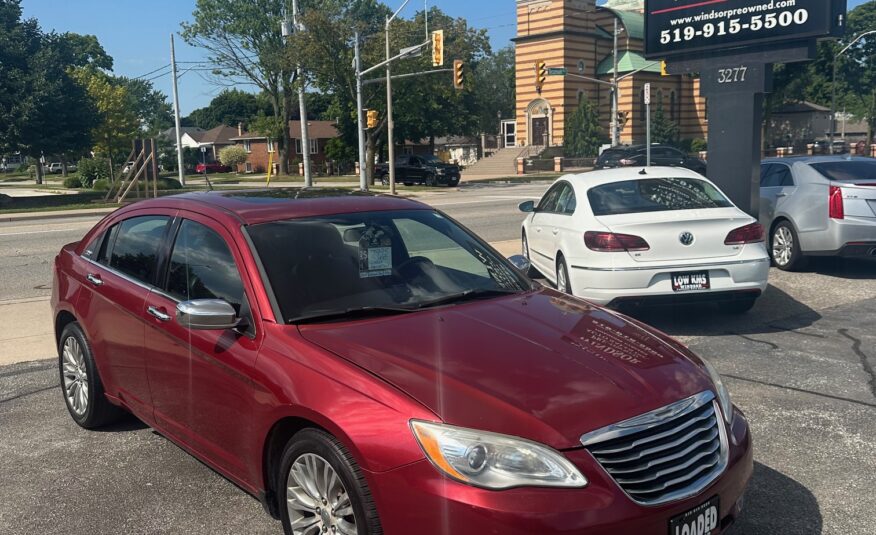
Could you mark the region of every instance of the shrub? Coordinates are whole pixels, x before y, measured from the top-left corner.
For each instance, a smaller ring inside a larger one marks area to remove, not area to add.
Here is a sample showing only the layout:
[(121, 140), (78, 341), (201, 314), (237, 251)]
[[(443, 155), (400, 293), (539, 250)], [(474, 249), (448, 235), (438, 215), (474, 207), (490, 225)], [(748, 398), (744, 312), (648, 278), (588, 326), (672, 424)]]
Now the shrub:
[(109, 183), (107, 179), (98, 179), (93, 182), (91, 187), (95, 191), (103, 192), (108, 191), (109, 187)]
[(64, 179), (63, 184), (64, 187), (70, 189), (77, 189), (83, 187), (81, 180), (79, 176), (68, 176), (68, 178)]
[(87, 187), (92, 187), (95, 181), (100, 180), (109, 180), (109, 163), (107, 159), (98, 157), (99, 158), (85, 158), (81, 160), (78, 165), (78, 172), (82, 186)]
[(248, 158), (246, 151), (241, 145), (233, 145), (221, 149), (219, 153), (219, 160), (223, 165), (231, 167), (233, 171), (237, 171), (239, 165), (244, 164)]
[(699, 153), (699, 152), (708, 150), (708, 145), (706, 140), (702, 139), (694, 139), (691, 143), (691, 151), (695, 153)]
[(182, 189), (182, 186), (178, 180), (169, 178), (159, 178), (158, 183), (158, 190), (175, 190)]

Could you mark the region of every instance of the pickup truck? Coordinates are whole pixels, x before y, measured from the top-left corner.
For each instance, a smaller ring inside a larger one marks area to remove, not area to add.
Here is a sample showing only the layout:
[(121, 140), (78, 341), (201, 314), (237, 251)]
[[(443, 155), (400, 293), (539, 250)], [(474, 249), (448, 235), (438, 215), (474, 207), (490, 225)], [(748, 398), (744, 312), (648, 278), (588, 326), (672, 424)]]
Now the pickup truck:
[[(445, 163), (435, 156), (404, 156), (396, 159), (396, 182), (409, 186), (416, 184), (423, 184), (429, 186), (445, 185), (449, 187), (456, 187), (460, 180), (460, 169), (457, 165)], [(375, 174), (385, 186), (389, 184), (389, 171), (388, 164), (378, 164), (375, 168)]]

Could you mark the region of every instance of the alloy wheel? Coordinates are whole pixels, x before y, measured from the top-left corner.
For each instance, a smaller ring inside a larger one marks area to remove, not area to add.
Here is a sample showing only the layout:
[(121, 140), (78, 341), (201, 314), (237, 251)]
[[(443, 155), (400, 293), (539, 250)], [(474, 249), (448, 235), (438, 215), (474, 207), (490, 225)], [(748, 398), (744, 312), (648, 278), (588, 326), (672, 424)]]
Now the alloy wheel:
[(315, 535), (323, 533), (331, 534), (356, 535), (358, 531), (351, 498), (337, 473), (328, 461), (319, 455), (309, 453), (299, 456), (291, 466), (287, 479), (286, 498), (290, 524), (295, 535)]
[(793, 236), (790, 230), (785, 226), (779, 226), (775, 231), (772, 242), (772, 252), (774, 261), (781, 266), (786, 266), (792, 262), (794, 242)]
[(63, 348), (63, 368), (64, 390), (68, 404), (74, 413), (78, 416), (84, 415), (88, 409), (89, 395), (89, 380), (83, 350), (78, 340), (71, 335), (65, 340)]

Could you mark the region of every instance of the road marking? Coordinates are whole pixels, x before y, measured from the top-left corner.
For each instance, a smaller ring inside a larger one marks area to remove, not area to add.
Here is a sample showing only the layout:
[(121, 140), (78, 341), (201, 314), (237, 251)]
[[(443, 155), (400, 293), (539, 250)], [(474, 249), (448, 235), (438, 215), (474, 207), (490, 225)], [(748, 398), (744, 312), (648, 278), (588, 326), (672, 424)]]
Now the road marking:
[(473, 204), (494, 203), (497, 201), (501, 201), (505, 200), (509, 201), (516, 200), (534, 200), (534, 196), (506, 196), (504, 197), (495, 197), (485, 198), (478, 200), (461, 201), (441, 202), (428, 202), (426, 203), (432, 206), (452, 206)]
[(36, 231), (19, 232), (11, 233), (0, 233), (0, 237), (16, 236), (21, 235), (28, 235), (48, 233), (66, 232), (70, 232), (78, 230), (81, 230), (81, 228), (91, 228), (87, 226), (88, 227), (74, 228), (56, 229)]

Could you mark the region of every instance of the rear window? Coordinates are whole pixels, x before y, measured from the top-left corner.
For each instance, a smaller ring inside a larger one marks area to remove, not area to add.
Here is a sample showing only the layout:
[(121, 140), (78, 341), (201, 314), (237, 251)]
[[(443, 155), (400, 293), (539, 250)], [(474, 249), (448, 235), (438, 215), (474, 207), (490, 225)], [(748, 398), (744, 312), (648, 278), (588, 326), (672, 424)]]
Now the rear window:
[(588, 198), (595, 216), (601, 216), (650, 212), (671, 211), (697, 209), (724, 208), (732, 206), (731, 202), (711, 184), (694, 178), (651, 178), (610, 183), (592, 188), (588, 192)]
[(615, 161), (623, 158), (628, 151), (627, 149), (608, 149), (601, 154), (598, 159), (600, 161)]
[(845, 182), (876, 181), (876, 161), (835, 161), (809, 164), (816, 170), (825, 177), (832, 181)]

